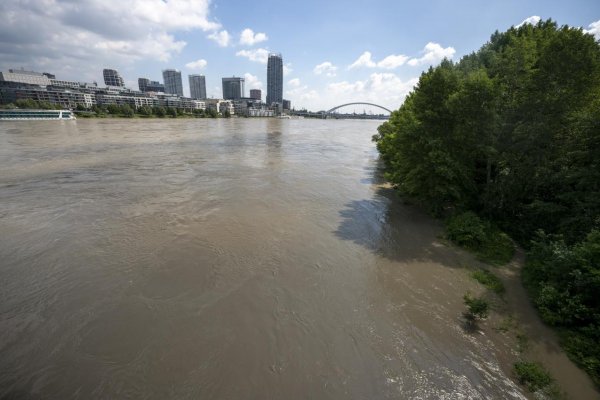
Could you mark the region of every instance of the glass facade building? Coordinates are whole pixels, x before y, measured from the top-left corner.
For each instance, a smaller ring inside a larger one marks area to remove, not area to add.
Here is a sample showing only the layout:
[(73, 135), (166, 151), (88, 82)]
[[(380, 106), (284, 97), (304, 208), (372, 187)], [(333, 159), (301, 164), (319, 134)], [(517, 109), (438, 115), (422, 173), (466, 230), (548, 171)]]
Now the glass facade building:
[(232, 77), (230, 78), (222, 78), (223, 99), (228, 100), (232, 100), (239, 99), (244, 97), (244, 86), (245, 82), (244, 78), (236, 77)]
[(183, 89), (181, 71), (174, 69), (167, 69), (163, 70), (164, 92), (167, 94), (173, 94), (183, 96)]
[(276, 103), (283, 104), (283, 63), (281, 54), (270, 53), (268, 58), (267, 71), (267, 90), (266, 103), (269, 105)]
[(204, 75), (189, 75), (190, 97), (194, 99), (207, 99), (206, 92), (206, 84)]

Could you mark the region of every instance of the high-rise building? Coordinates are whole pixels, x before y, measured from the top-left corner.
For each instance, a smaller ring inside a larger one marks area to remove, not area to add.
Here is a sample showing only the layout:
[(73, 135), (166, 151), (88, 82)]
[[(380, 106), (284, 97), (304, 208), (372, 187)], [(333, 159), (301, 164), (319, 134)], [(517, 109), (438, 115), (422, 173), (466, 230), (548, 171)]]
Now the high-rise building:
[(139, 91), (144, 92), (148, 91), (147, 90), (147, 86), (149, 85), (150, 81), (149, 79), (145, 78), (138, 78), (138, 83)]
[(239, 99), (244, 97), (244, 86), (245, 82), (244, 78), (236, 77), (232, 77), (230, 78), (222, 78), (223, 99), (228, 100), (232, 100)]
[(251, 89), (250, 92), (250, 98), (261, 101), (262, 99), (262, 93), (260, 89)]
[(163, 75), (165, 94), (173, 94), (183, 96), (183, 90), (181, 72), (175, 69), (167, 69), (162, 71)]
[(267, 73), (267, 92), (266, 101), (268, 105), (275, 103), (283, 104), (283, 63), (281, 54), (271, 53), (268, 58)]
[(112, 69), (104, 69), (103, 72), (104, 81), (107, 86), (123, 87), (124, 83), (123, 79), (116, 70)]
[(190, 97), (194, 99), (207, 99), (206, 92), (206, 84), (204, 75), (189, 75)]

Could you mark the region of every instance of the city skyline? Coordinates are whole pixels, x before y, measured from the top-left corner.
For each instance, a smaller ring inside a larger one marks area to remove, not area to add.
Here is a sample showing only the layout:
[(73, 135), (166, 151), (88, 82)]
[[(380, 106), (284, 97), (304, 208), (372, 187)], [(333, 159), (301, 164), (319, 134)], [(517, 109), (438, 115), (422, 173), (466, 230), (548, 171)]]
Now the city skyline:
[[(0, 5), (5, 22), (0, 29), (0, 70), (19, 69), (50, 72), (65, 80), (103, 82), (102, 68), (118, 70), (126, 87), (137, 89), (137, 78), (144, 77), (152, 81), (162, 81), (161, 70), (178, 68), (184, 76), (199, 74), (206, 76), (207, 97), (222, 98), (221, 78), (229, 76), (244, 77), (246, 89), (267, 90), (267, 59), (269, 53), (279, 52), (284, 55), (283, 98), (291, 100), (295, 108), (321, 109), (339, 105), (338, 99), (372, 101), (396, 110), (422, 71), (446, 57), (456, 61), (480, 47), (495, 30), (503, 31), (524, 22), (551, 18), (559, 23), (580, 27), (600, 38), (600, 3), (590, 0), (579, 0), (563, 4), (540, 1), (509, 1), (474, 4), (463, 2), (449, 4), (440, 0), (427, 3), (381, 1), (366, 7), (353, 7), (345, 2), (305, 2), (301, 8), (269, 1), (241, 8), (238, 2), (195, 0), (155, 0), (124, 2), (90, 0), (81, 4), (50, 0), (42, 5), (33, 2), (5, 3)], [(183, 84), (183, 95), (190, 96), (189, 85)], [(29, 26), (40, 27), (35, 32)]]

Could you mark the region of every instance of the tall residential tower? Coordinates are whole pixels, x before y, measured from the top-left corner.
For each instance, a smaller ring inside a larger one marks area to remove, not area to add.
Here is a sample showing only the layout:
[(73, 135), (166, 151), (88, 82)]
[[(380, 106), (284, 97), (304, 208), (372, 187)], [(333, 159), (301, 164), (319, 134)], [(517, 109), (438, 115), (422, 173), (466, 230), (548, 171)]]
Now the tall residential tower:
[(267, 92), (266, 101), (269, 106), (275, 103), (283, 104), (283, 63), (281, 54), (271, 53), (268, 58), (267, 73)]
[(206, 84), (204, 75), (189, 75), (190, 98), (195, 99), (207, 99), (206, 92)]
[(167, 69), (162, 71), (163, 73), (164, 89), (166, 94), (174, 94), (179, 96), (183, 96), (182, 76), (180, 71), (175, 69)]

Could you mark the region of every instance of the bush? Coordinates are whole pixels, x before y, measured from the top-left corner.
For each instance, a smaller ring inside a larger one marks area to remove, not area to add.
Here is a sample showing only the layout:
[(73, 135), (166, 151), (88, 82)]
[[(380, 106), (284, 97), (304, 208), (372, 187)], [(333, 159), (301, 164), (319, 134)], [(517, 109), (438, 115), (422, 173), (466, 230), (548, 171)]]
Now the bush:
[(503, 295), (505, 293), (505, 289), (504, 285), (500, 279), (496, 276), (490, 272), (486, 270), (481, 269), (475, 271), (471, 274), (472, 278), (476, 280), (483, 285), (494, 292), (499, 295)]
[(450, 217), (446, 222), (446, 237), (453, 242), (475, 253), (481, 260), (493, 265), (501, 265), (505, 264), (511, 260), (514, 253), (514, 246), (509, 237), (488, 221), (484, 221), (474, 213), (469, 211)]
[(544, 321), (549, 324), (559, 328), (561, 333), (561, 343), (567, 352), (569, 357), (588, 372), (597, 385), (600, 385), (600, 302), (600, 231), (592, 230), (584, 241), (571, 246), (567, 245), (560, 236), (547, 235), (540, 231), (532, 243), (523, 272), (523, 280)]
[(488, 228), (484, 222), (474, 213), (469, 211), (449, 218), (446, 224), (446, 234), (449, 239), (459, 245), (468, 248), (474, 249), (478, 248), (486, 241), (487, 237), (486, 233)]
[(526, 386), (529, 391), (534, 392), (546, 389), (553, 383), (553, 379), (541, 364), (534, 362), (519, 361), (514, 364), (514, 370), (520, 383), (525, 386)]
[(468, 309), (466, 313), (465, 312), (465, 317), (470, 320), (484, 319), (488, 316), (489, 306), (488, 302), (484, 298), (471, 297), (470, 294), (465, 294), (463, 298), (464, 298), (464, 302)]

